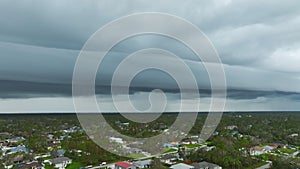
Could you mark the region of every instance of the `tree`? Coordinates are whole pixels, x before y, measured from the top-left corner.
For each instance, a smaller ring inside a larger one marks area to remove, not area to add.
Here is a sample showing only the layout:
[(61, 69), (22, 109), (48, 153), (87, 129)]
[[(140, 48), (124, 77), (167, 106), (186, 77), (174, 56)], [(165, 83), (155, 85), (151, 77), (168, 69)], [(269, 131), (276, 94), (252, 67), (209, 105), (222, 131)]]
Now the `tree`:
[(178, 152), (179, 158), (183, 158), (182, 159), (186, 160), (186, 156), (185, 147), (183, 146), (179, 146), (178, 148)]
[(164, 167), (160, 160), (161, 159), (155, 158), (151, 161), (150, 168), (153, 169), (163, 169)]

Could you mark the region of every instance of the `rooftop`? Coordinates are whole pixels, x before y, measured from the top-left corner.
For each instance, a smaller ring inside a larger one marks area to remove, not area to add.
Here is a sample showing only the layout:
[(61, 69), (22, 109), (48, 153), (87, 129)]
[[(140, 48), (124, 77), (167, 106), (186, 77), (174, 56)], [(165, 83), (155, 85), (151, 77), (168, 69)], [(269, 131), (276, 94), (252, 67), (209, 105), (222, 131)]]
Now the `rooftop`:
[(57, 157), (59, 158), (55, 158), (51, 160), (52, 163), (57, 164), (61, 163), (72, 160), (67, 157)]
[(117, 162), (115, 165), (125, 168), (129, 168), (128, 167), (134, 166), (134, 165), (127, 162)]
[(195, 163), (191, 164), (196, 168), (194, 169), (203, 168), (207, 168), (208, 167), (210, 169), (210, 168), (221, 167), (216, 164), (211, 163), (204, 161), (199, 163)]
[(194, 169), (194, 166), (189, 165), (182, 163), (178, 163), (180, 164), (173, 165), (169, 168), (173, 169)]

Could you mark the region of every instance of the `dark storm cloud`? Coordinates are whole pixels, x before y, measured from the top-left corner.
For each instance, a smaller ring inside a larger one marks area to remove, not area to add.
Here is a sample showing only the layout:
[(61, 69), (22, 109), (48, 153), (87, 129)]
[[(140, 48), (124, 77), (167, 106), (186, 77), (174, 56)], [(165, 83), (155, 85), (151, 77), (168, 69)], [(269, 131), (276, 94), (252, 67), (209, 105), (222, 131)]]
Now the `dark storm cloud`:
[(300, 97), (300, 93), (292, 92), (274, 91), (263, 91), (245, 90), (236, 90), (238, 89), (230, 90), (229, 88), (227, 95), (228, 98), (237, 100), (244, 99), (256, 99), (261, 97), (268, 98), (284, 97), (285, 98), (293, 98), (298, 100)]
[[(295, 104), (299, 102), (300, 84), (300, 69), (298, 65), (300, 61), (300, 1), (295, 0), (281, 1), (244, 1), (240, 0), (210, 1), (189, 0), (185, 1), (173, 0), (160, 1), (132, 0), (126, 1), (102, 0), (80, 1), (76, 3), (70, 0), (58, 0), (48, 1), (28, 0), (24, 1), (12, 0), (1, 0), (0, 7), (0, 98), (62, 97), (71, 95), (72, 72), (79, 52), (86, 40), (103, 25), (119, 17), (137, 12), (166, 12), (189, 20), (206, 33), (215, 46), (224, 64), (228, 87), (228, 97), (232, 100), (254, 100), (264, 98), (285, 98)], [(202, 63), (188, 49), (178, 42), (167, 38), (147, 35), (146, 36), (130, 38), (114, 47), (99, 70), (96, 82), (98, 94), (109, 94), (110, 82), (113, 71), (121, 60), (131, 53), (144, 48), (154, 47), (166, 49), (180, 56), (190, 66), (196, 77), (203, 96), (209, 96), (210, 83)], [(159, 87), (169, 93), (176, 93), (176, 83), (166, 76), (148, 72), (136, 78), (131, 89), (132, 93), (143, 91), (147, 92)], [(269, 103), (277, 103), (277, 100)]]
[[(39, 83), (19, 81), (8, 81), (0, 80), (0, 94), (1, 92), (0, 99), (27, 98), (52, 97), (72, 97), (72, 88), (71, 84), (59, 84), (43, 83)], [(294, 92), (272, 91), (261, 91), (249, 90), (227, 89), (227, 98), (231, 100), (254, 100), (260, 98), (284, 98), (293, 100), (300, 101), (300, 93)], [(110, 96), (111, 92), (111, 86), (95, 85), (95, 93), (99, 95), (105, 95)], [(136, 93), (145, 92), (150, 92), (157, 88), (153, 87), (130, 87), (130, 94), (133, 95)], [(211, 96), (211, 90), (207, 89), (201, 89), (198, 91), (203, 99)], [(160, 88), (165, 92), (170, 94), (169, 98), (172, 97), (172, 93), (176, 94), (180, 92), (180, 90), (175, 88), (172, 89), (168, 88)], [(191, 91), (192, 94), (197, 91)], [(180, 98), (178, 95), (176, 98)], [(122, 94), (127, 94), (125, 93), (119, 93)]]

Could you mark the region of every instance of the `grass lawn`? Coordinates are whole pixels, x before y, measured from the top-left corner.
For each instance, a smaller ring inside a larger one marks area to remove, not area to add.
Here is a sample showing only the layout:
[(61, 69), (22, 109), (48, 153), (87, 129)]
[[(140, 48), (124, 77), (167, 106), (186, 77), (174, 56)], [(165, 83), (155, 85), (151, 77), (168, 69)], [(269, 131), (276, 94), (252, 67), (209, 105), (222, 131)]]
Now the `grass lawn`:
[(183, 145), (187, 148), (195, 148), (201, 146), (198, 144), (189, 144), (187, 145)]
[(134, 159), (145, 157), (144, 155), (135, 153), (131, 153), (133, 154), (130, 154), (130, 157)]
[(71, 164), (66, 167), (66, 169), (79, 169), (81, 167), (85, 167), (79, 162), (72, 162)]
[(45, 165), (45, 169), (54, 169), (54, 167), (49, 165), (49, 163), (46, 163)]
[(177, 151), (178, 150), (171, 148), (167, 148), (169, 149), (166, 149), (164, 153), (168, 153)]
[(278, 148), (279, 151), (283, 153), (291, 154), (297, 151), (295, 150), (283, 148)]
[(208, 146), (212, 146), (212, 142), (208, 141), (204, 143)]
[(270, 160), (270, 158), (276, 156), (272, 154), (260, 154), (262, 155), (258, 155), (257, 157), (262, 159), (265, 160)]
[(268, 164), (268, 162), (262, 161), (263, 162), (256, 163), (256, 164), (252, 166), (247, 168), (247, 169), (251, 169), (260, 167), (264, 165)]

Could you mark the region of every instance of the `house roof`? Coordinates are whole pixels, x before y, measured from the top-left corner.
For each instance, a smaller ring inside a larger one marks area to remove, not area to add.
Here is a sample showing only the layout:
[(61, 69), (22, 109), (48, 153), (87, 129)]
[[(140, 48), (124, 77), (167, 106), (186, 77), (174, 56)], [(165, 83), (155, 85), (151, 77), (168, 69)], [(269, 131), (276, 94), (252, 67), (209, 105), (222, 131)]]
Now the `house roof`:
[(22, 137), (16, 137), (8, 139), (5, 141), (12, 142), (17, 142), (26, 140)]
[(282, 143), (273, 143), (268, 146), (276, 147), (280, 146), (284, 146), (284, 144)]
[(149, 159), (149, 160), (138, 161), (134, 162), (135, 165), (140, 166), (150, 165), (152, 160)]
[(271, 146), (264, 146), (263, 149), (268, 150), (273, 150), (275, 148)]
[(22, 155), (18, 155), (14, 157), (13, 160), (14, 162), (21, 161), (22, 161), (24, 156)]
[(42, 167), (44, 166), (40, 163), (36, 162), (33, 162), (29, 163), (22, 165), (16, 168), (19, 169), (30, 169), (34, 167)]
[(114, 165), (116, 165), (120, 167), (127, 168), (135, 165), (125, 162), (118, 162)]
[(61, 150), (57, 150), (58, 157), (59, 156), (63, 156), (64, 155), (66, 151), (62, 149)]
[(182, 163), (178, 163), (180, 164), (173, 165), (169, 168), (174, 169), (191, 169), (195, 167), (193, 166)]
[(250, 148), (255, 151), (262, 151), (263, 149), (263, 148), (259, 146), (255, 146), (255, 147)]
[(212, 169), (216, 167), (221, 167), (216, 164), (211, 163), (204, 161), (199, 163), (195, 163), (191, 164), (195, 167), (195, 169), (203, 168), (207, 168), (208, 166), (209, 169), (212, 168)]
[(59, 158), (55, 158), (51, 160), (50, 161), (54, 164), (58, 164), (68, 161), (72, 160), (67, 157), (57, 157)]
[(24, 146), (19, 146), (21, 145), (18, 146), (11, 149), (11, 152), (24, 152), (28, 153), (30, 151)]

